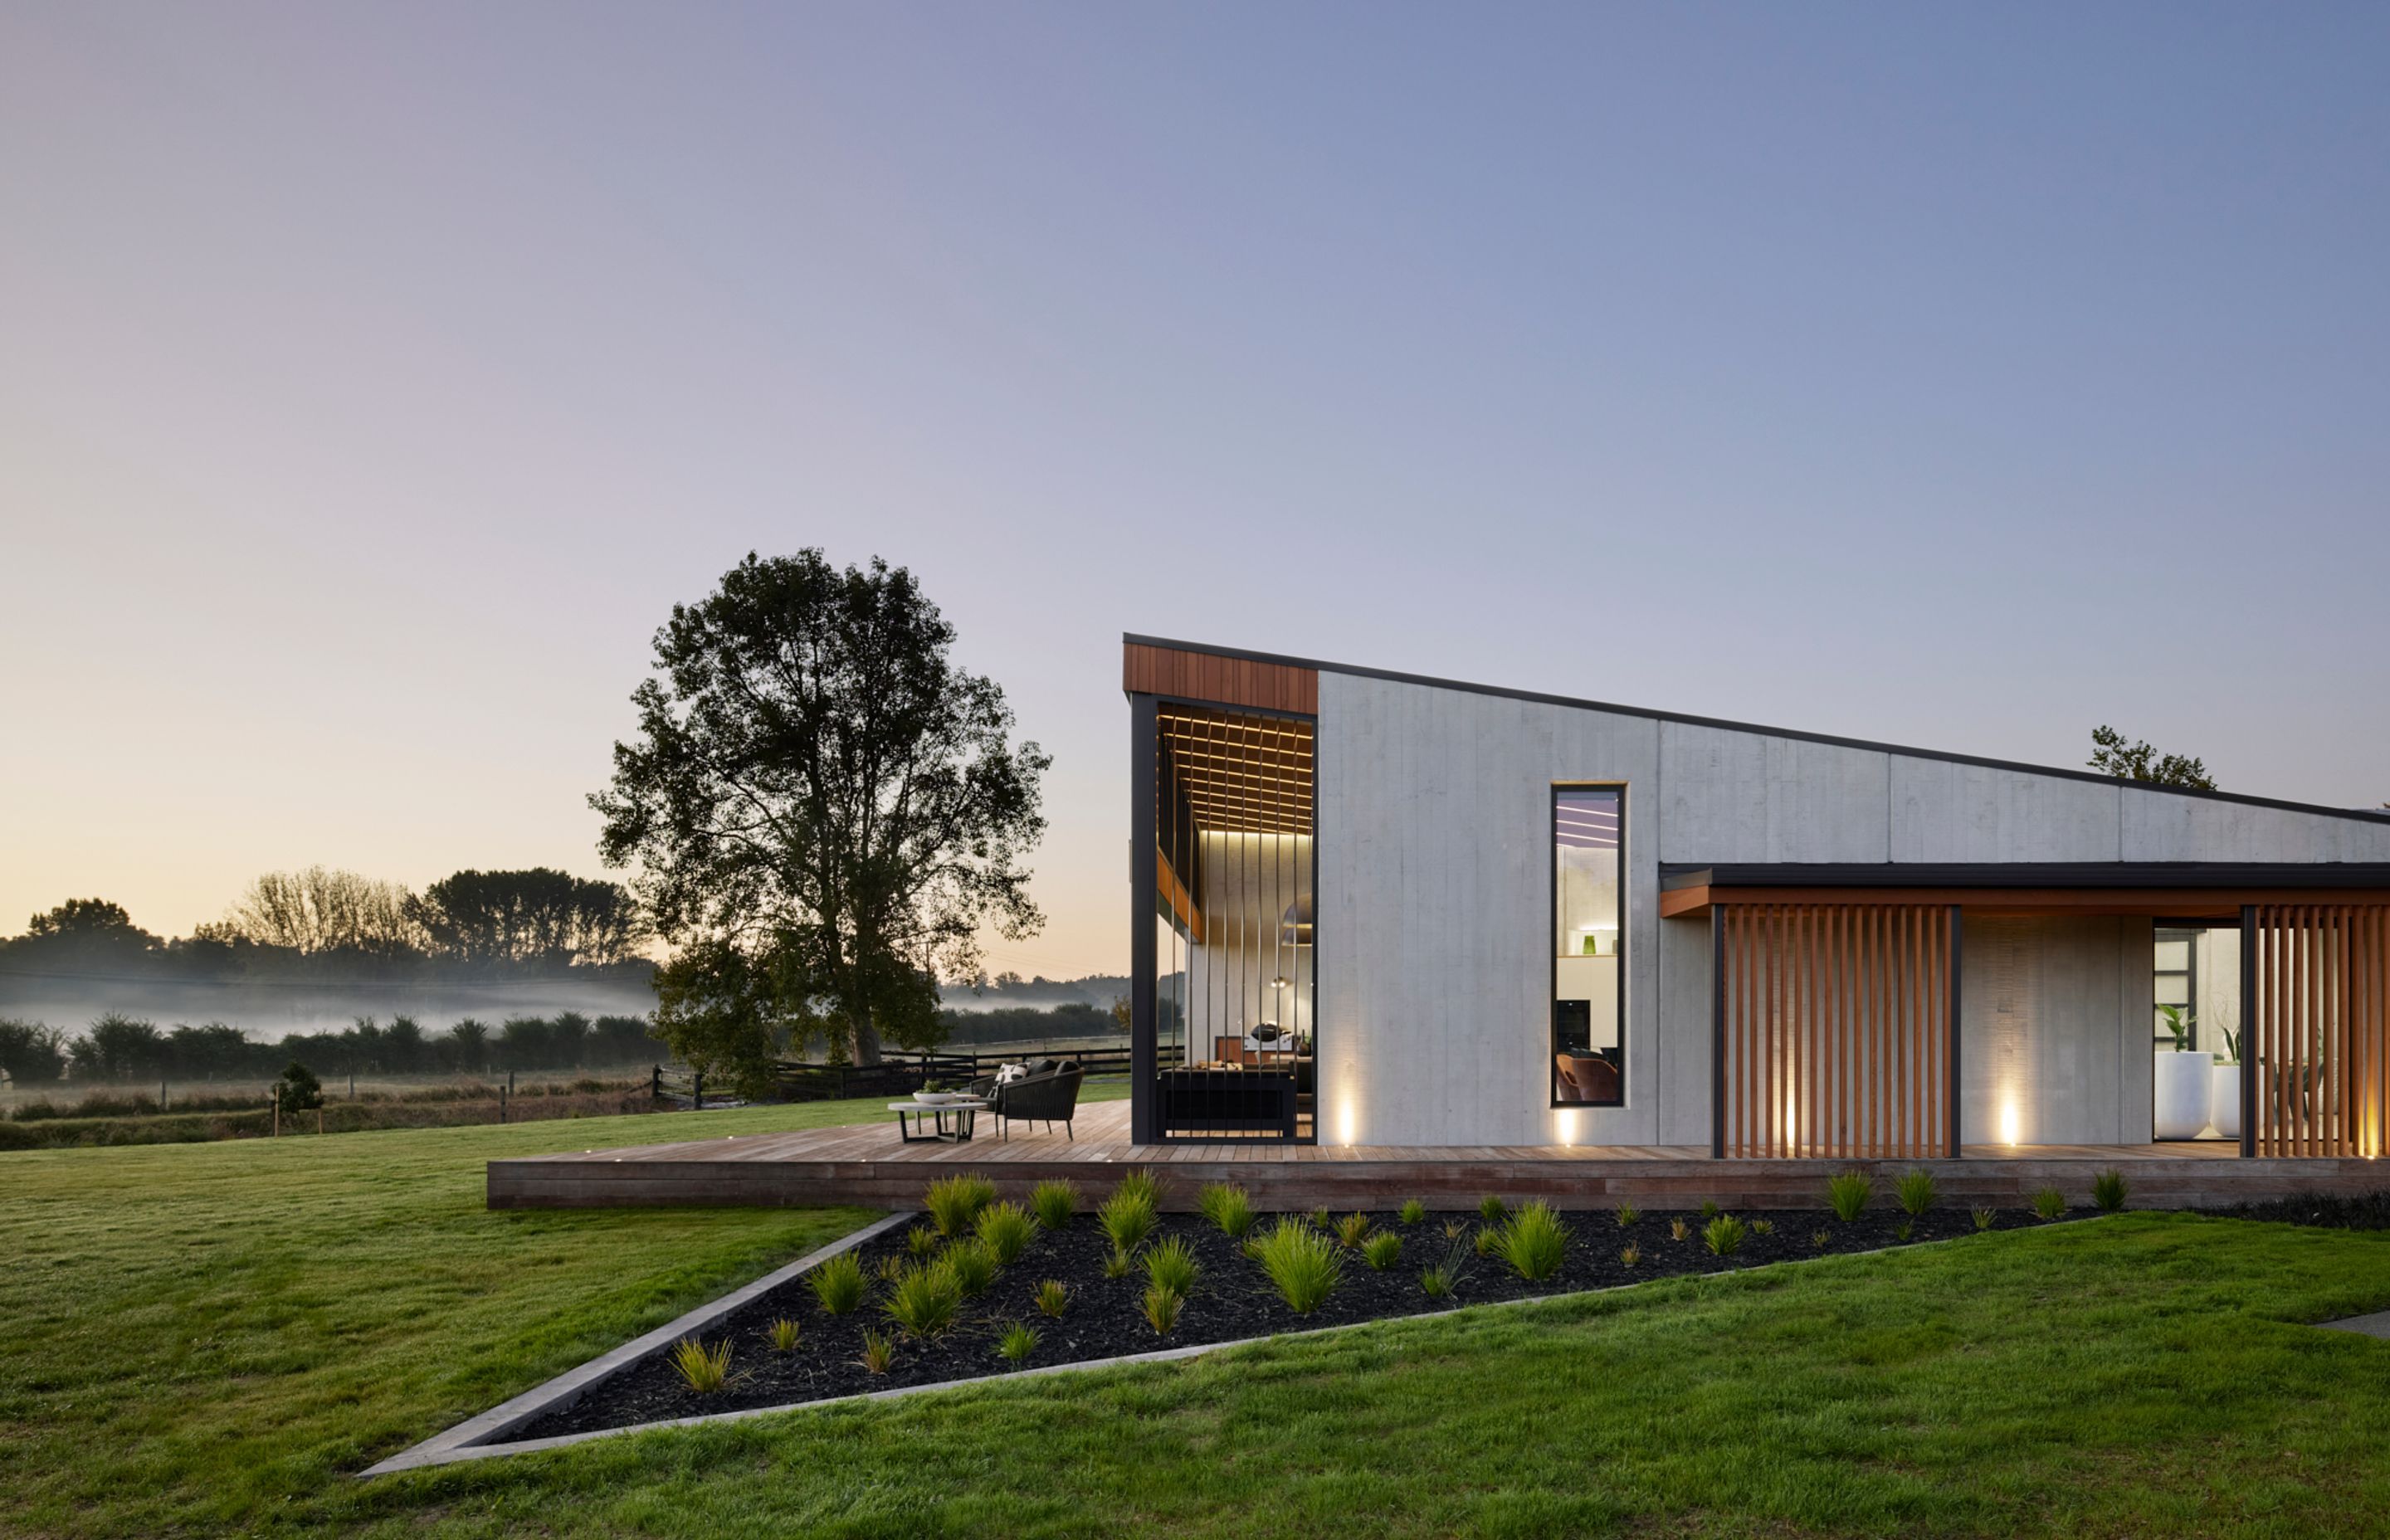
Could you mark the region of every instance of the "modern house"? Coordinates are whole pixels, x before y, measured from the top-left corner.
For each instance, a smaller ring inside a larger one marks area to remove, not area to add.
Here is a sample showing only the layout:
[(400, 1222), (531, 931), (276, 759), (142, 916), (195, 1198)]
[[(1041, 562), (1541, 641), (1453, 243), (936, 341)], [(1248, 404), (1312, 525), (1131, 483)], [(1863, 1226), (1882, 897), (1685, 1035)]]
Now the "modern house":
[(2183, 1153), (2349, 1158), (2379, 1154), (2390, 1103), (2390, 815), (2298, 804), (1131, 635), (1124, 650), (1131, 723), (1134, 1144), (1235, 1141), (1487, 1150), (1588, 1146), (1743, 1158), (1915, 1158), (2183, 1140)]

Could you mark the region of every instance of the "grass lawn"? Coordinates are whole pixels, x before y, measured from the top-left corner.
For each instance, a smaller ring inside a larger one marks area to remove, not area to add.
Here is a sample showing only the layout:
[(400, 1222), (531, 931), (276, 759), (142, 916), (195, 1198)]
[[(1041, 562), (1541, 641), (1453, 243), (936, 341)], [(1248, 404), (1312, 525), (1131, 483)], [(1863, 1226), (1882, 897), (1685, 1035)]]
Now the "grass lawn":
[(857, 1213), (745, 1211), (489, 1214), (480, 1207), (480, 1162), (491, 1155), (796, 1125), (855, 1114), (819, 1107), (258, 1142), (0, 1154), (0, 1533), (49, 1535), (203, 1534), (855, 1535), (1819, 1534), (2325, 1534), (2390, 1533), (2390, 1345), (2294, 1323), (2390, 1306), (2390, 1237), (2152, 1214), (1971, 1238), (1944, 1246), (1356, 1330), (1172, 1366), (1086, 1374), (583, 1446), (360, 1484), (344, 1475), (851, 1226)]

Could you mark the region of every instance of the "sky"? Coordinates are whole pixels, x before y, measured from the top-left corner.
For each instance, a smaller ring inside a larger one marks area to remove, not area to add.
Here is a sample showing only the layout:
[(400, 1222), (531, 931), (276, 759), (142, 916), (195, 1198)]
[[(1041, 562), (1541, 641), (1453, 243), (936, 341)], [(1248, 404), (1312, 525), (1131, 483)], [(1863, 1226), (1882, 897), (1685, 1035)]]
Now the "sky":
[(909, 566), (1055, 762), (1034, 891), (1049, 925), (991, 962), (1060, 977), (1126, 965), (1126, 728), (1119, 636), (1130, 631), (2058, 765), (2079, 765), (2098, 722), (2204, 758), (2226, 789), (2348, 807), (2390, 800), (2389, 517), (2390, 7), (2319, 6), (1881, 6), (174, 5), (12, 0), (0, 17), (0, 934), (69, 896), (107, 896), (161, 933), (217, 917), (257, 872), (323, 863), (420, 885), (457, 868), (546, 865), (599, 876), (591, 811), (659, 623), (752, 549)]

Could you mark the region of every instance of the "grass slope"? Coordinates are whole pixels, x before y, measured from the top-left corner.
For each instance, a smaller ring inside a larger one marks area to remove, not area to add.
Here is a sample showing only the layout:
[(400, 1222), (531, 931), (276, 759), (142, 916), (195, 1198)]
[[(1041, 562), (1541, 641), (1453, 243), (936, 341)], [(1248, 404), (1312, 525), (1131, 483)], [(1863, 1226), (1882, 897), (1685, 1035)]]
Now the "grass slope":
[[(2336, 1534), (2390, 1531), (2390, 1345), (2294, 1323), (2390, 1305), (2390, 1237), (2155, 1214), (1971, 1238), (1942, 1247), (1359, 1330), (1160, 1367), (1117, 1370), (663, 1433), (359, 1484), (343, 1475), (843, 1228), (855, 1216), (761, 1212), (490, 1214), (478, 1207), (481, 1160), (557, 1147), (552, 1125), (358, 1135), (331, 1139), (0, 1156), (0, 1313), (11, 1338), (0, 1384), (0, 1532), (48, 1534), (210, 1534), (852, 1535), (1819, 1534)], [(788, 1124), (818, 1110), (702, 1114), (705, 1132)], [(575, 1125), (573, 1141), (658, 1137), (654, 1119)]]

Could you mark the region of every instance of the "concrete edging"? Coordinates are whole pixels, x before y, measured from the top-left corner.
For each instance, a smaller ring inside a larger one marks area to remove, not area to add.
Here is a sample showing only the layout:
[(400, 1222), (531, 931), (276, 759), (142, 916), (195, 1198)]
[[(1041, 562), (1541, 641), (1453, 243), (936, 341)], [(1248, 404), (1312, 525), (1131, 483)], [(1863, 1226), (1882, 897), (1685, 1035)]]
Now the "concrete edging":
[[(691, 1416), (509, 1443), (498, 1442), (505, 1432), (566, 1405), (605, 1376), (707, 1325), (777, 1285), (913, 1217), (910, 1211), (891, 1215), (596, 1359), (358, 1473), (358, 1479), (477, 1459), (553, 1449), (623, 1434), (738, 1421), (765, 1416), (891, 1400), (919, 1394), (1131, 1365), (1174, 1362), (1251, 1346), (1412, 1322), (1444, 1319), (1471, 1312), (1582, 1299), (1673, 1281), (1746, 1277), (1825, 1262), (1895, 1254), (1978, 1238), (1971, 1234), (1846, 1253), (1794, 1258), (1717, 1273), (1679, 1274), (1587, 1290), (1479, 1303), (1446, 1309), (1068, 1363), (823, 1399)], [(2096, 1213), (2072, 1224), (2109, 1217)]]
[(829, 1244), (763, 1276), (665, 1324), (359, 1472), (361, 1478), (568, 1441), (544, 1440), (508, 1444), (497, 1442), (508, 1432), (572, 1403), (591, 1386), (624, 1367), (701, 1329), (784, 1282), (906, 1221), (911, 1213), (897, 1213), (871, 1223)]

